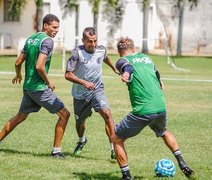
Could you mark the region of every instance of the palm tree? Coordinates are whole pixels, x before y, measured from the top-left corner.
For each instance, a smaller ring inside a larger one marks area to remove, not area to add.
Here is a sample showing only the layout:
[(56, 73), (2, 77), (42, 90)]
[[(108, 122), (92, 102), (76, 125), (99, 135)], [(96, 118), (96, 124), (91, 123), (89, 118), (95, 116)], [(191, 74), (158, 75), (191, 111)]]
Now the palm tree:
[(43, 0), (35, 0), (36, 6), (36, 14), (35, 18), (36, 24), (36, 31), (38, 32), (42, 30), (42, 23), (43, 11), (43, 7), (42, 9), (43, 5)]
[[(177, 48), (177, 56), (181, 56), (182, 52), (182, 44), (183, 28), (183, 22), (184, 16), (183, 18), (184, 13), (184, 9), (186, 2), (186, 0), (178, 0), (176, 3), (175, 8), (176, 6), (178, 13), (179, 11), (179, 20), (178, 33)], [(199, 0), (188, 0), (188, 1), (190, 4), (190, 9), (191, 9), (195, 6), (197, 6)]]
[(79, 43), (79, 41), (77, 37), (78, 37), (79, 33), (79, 5), (78, 0), (60, 0), (59, 3), (60, 6), (63, 13), (63, 18), (65, 18), (67, 14), (72, 14), (73, 12), (77, 13), (75, 15), (75, 35), (76, 39), (75, 40), (75, 47), (77, 47)]
[(149, 14), (149, 10), (150, 0), (137, 0), (137, 2), (139, 5), (139, 6), (143, 12), (143, 35), (142, 48), (142, 52), (144, 53), (148, 53), (148, 26)]

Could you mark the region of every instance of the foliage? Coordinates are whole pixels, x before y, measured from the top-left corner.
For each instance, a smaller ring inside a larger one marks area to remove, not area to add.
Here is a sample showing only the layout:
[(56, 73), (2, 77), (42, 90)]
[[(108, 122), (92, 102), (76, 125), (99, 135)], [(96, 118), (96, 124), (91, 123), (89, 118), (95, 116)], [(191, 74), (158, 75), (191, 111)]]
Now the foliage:
[(74, 12), (76, 12), (76, 8), (78, 4), (77, 1), (78, 0), (62, 0), (58, 1), (61, 8), (62, 14), (64, 19), (69, 13), (72, 14)]
[(8, 3), (8, 11), (11, 18), (12, 19), (17, 19), (18, 16), (19, 18), (21, 11), (21, 10), (24, 6), (26, 4), (26, 0), (10, 0), (6, 3)]

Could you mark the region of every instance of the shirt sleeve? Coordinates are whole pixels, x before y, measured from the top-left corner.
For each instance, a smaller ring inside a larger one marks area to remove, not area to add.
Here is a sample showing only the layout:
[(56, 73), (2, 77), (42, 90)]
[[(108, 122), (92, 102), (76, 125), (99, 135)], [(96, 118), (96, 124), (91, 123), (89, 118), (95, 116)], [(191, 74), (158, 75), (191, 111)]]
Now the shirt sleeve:
[(48, 56), (52, 51), (54, 46), (54, 41), (50, 38), (45, 39), (43, 42), (42, 41), (40, 53), (45, 54)]
[(69, 59), (68, 59), (66, 67), (66, 71), (73, 72), (75, 69), (79, 60), (79, 55), (77, 51), (75, 50), (73, 50)]
[(133, 71), (133, 67), (127, 60), (123, 59), (119, 59), (116, 63), (116, 67), (121, 74), (124, 74), (122, 73), (127, 72), (131, 74)]

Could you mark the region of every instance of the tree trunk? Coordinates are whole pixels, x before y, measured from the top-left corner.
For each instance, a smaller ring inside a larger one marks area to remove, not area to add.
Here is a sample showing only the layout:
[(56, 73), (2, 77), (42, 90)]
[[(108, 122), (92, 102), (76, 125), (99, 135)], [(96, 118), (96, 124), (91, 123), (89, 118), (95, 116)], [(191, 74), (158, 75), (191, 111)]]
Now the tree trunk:
[(142, 50), (142, 53), (148, 53), (148, 20), (149, 6), (147, 5), (145, 5), (143, 11), (143, 41), (142, 45), (143, 43), (142, 48), (143, 46)]
[(98, 26), (98, 13), (93, 13), (93, 26), (97, 31), (98, 33), (98, 28), (97, 30)]
[(76, 5), (76, 9), (75, 13), (76, 11), (75, 22), (75, 46), (76, 48), (79, 44), (79, 5)]
[(182, 52), (182, 43), (183, 27), (183, 23), (184, 7), (184, 0), (182, 0), (179, 5), (180, 5), (179, 8), (179, 20), (178, 33), (177, 48), (177, 56), (181, 56)]

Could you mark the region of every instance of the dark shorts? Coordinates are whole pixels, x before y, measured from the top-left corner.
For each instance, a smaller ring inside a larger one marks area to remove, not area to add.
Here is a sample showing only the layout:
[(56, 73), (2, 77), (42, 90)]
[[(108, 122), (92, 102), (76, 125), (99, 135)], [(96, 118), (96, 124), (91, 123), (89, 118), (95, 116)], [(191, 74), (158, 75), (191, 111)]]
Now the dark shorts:
[(23, 90), (23, 96), (19, 111), (19, 112), (28, 113), (35, 112), (39, 111), (41, 107), (43, 107), (49, 111), (51, 113), (56, 113), (63, 108), (64, 108), (64, 104), (61, 101), (54, 93), (51, 89), (46, 89), (42, 91), (35, 91)]
[(75, 99), (74, 97), (74, 109), (75, 119), (77, 123), (80, 123), (85, 121), (88, 117), (92, 115), (92, 108), (97, 112), (101, 111), (102, 109), (107, 108), (109, 109), (109, 105), (107, 101), (106, 96), (105, 97), (103, 89), (99, 89), (98, 91), (94, 92), (92, 96), (89, 100), (85, 99)]
[(146, 115), (135, 115), (131, 114), (131, 113), (124, 117), (123, 119), (120, 123), (116, 125), (115, 130), (116, 133), (118, 137), (122, 139), (126, 139), (137, 135), (138, 134), (142, 131), (142, 129), (148, 125), (155, 133), (157, 137), (162, 137), (166, 129), (166, 112), (160, 112), (162, 113), (158, 113)]

